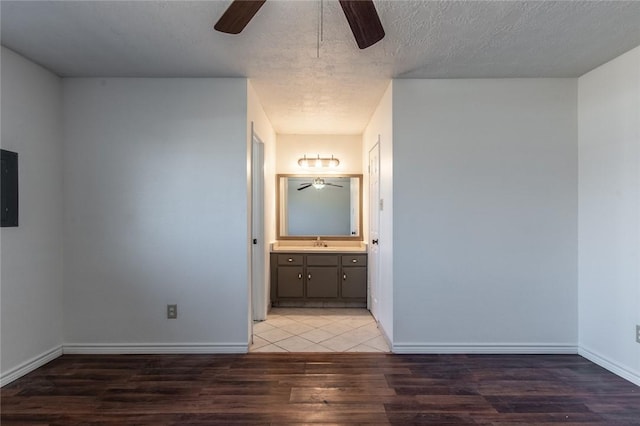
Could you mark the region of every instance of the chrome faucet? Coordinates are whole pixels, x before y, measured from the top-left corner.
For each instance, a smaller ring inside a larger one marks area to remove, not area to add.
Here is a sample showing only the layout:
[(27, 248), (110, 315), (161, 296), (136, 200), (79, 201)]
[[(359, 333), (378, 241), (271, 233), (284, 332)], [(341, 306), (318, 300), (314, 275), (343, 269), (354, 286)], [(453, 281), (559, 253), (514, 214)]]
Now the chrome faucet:
[(321, 240), (320, 237), (319, 235), (313, 245), (315, 247), (327, 247), (327, 243)]

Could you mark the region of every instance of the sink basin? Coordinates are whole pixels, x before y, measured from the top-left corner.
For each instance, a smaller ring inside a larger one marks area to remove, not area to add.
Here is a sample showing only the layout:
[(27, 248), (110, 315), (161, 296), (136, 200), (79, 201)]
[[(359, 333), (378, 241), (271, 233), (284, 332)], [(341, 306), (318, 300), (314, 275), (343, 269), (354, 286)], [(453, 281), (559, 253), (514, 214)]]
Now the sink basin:
[(280, 241), (278, 242), (272, 243), (271, 247), (272, 251), (287, 252), (366, 252), (367, 248), (365, 244), (361, 242), (339, 241), (326, 241), (327, 247), (318, 246), (314, 246), (312, 241)]

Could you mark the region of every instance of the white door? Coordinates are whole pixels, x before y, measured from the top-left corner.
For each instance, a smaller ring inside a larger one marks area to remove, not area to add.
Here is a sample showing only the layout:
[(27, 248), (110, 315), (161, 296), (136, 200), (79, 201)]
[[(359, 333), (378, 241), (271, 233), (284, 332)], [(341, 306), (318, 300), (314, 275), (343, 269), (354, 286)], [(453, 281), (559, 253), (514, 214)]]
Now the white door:
[(379, 156), (379, 136), (378, 141), (369, 152), (369, 239), (369, 256), (368, 258), (369, 308), (373, 316), (378, 320), (379, 300), (378, 302), (379, 290), (379, 221), (380, 201), (379, 178), (379, 167), (380, 163)]
[(264, 227), (264, 145), (254, 132), (252, 144), (252, 227), (251, 243), (252, 245), (251, 256), (252, 265), (251, 272), (251, 281), (252, 285), (251, 300), (252, 318), (254, 321), (261, 320), (265, 320), (267, 315), (266, 308), (265, 254)]

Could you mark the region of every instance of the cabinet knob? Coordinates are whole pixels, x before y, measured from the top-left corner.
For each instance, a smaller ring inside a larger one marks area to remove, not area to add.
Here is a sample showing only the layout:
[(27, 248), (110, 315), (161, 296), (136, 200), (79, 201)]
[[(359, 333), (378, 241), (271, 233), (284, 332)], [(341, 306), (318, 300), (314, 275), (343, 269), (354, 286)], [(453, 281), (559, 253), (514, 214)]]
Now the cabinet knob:
[(312, 276), (311, 274), (308, 274), (308, 280), (311, 280)]
[(352, 259), (352, 263), (357, 263), (357, 259)]
[(288, 258), (288, 262), (293, 262), (293, 259), (292, 258)]
[(347, 280), (347, 275), (345, 274), (343, 274), (343, 280)]
[(299, 273), (298, 275), (298, 279), (302, 279), (302, 273)]

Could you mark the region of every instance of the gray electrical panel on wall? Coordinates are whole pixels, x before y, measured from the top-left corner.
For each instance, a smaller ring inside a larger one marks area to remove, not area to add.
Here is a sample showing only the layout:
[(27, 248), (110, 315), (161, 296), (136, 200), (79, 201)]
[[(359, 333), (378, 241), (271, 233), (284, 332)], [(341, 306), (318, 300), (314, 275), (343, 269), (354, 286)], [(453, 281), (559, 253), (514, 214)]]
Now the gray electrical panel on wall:
[(18, 153), (1, 149), (1, 175), (0, 180), (1, 192), (1, 227), (18, 227)]

